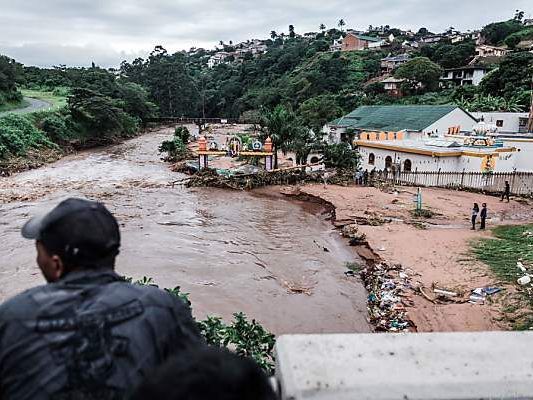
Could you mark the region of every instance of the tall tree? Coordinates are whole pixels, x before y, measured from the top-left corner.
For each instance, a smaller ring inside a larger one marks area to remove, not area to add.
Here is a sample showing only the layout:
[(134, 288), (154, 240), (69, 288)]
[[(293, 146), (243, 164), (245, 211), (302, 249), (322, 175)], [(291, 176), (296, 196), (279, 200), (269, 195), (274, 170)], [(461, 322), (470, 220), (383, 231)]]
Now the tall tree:
[(327, 29), (326, 28), (325, 24), (321, 23), (319, 27), (320, 31), (323, 32)]
[(341, 18), (338, 22), (338, 25), (341, 31), (343, 31), (343, 28), (346, 24), (344, 20), (344, 19)]
[(272, 30), (270, 33), (270, 37), (273, 39), (276, 39), (278, 35), (277, 35), (276, 31)]
[(296, 37), (295, 36), (295, 30), (294, 25), (290, 24), (292, 25), (289, 25), (289, 36), (292, 38)]
[(400, 79), (406, 79), (410, 85), (412, 89), (417, 89), (420, 87), (424, 90), (433, 90), (437, 88), (439, 83), (439, 79), (443, 71), (439, 65), (432, 62), (429, 58), (423, 57), (417, 57), (402, 65), (395, 71), (394, 76)]

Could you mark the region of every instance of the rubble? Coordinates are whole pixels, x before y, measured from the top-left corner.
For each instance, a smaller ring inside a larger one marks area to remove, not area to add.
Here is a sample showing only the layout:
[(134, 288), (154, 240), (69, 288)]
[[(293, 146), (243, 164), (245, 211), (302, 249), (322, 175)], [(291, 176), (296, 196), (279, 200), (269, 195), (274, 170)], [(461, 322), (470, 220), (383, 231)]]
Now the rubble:
[(359, 272), (369, 294), (367, 305), (370, 321), (375, 327), (375, 331), (396, 332), (409, 332), (416, 331), (416, 327), (409, 317), (406, 308), (414, 304), (407, 294), (407, 290), (412, 289), (409, 277), (400, 265), (391, 266), (383, 262), (379, 262), (368, 266)]

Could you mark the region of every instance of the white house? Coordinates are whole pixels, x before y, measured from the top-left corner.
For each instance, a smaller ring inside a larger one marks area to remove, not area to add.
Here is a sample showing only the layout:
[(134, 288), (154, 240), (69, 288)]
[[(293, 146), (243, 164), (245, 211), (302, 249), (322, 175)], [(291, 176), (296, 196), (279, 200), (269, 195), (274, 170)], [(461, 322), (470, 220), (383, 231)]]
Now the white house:
[(483, 57), (502, 57), (506, 55), (509, 51), (508, 49), (500, 47), (487, 45), (483, 44), (484, 45), (480, 45), (476, 46), (475, 52), (476, 56)]
[(390, 170), (394, 168), (403, 171), (418, 171), (429, 172), (433, 171), (452, 172), (512, 172), (516, 166), (517, 152), (514, 147), (500, 147), (477, 144), (465, 145), (461, 142), (443, 139), (432, 139), (423, 141), (405, 140), (398, 140), (376, 141), (360, 140), (356, 142), (361, 159), (362, 170)]
[(497, 128), (497, 132), (502, 133), (523, 133), (527, 132), (527, 123), (529, 114), (524, 112), (520, 113), (506, 112), (473, 112), (472, 115), (477, 119), (486, 123), (486, 124), (493, 125)]
[(217, 65), (225, 63), (226, 58), (229, 57), (230, 53), (221, 51), (222, 52), (218, 52), (209, 58), (208, 63), (208, 68), (212, 68), (216, 66)]
[(441, 84), (452, 83), (458, 86), (471, 85), (478, 86), (483, 78), (487, 74), (488, 68), (484, 66), (478, 65), (471, 65), (459, 68), (446, 69), (440, 79)]

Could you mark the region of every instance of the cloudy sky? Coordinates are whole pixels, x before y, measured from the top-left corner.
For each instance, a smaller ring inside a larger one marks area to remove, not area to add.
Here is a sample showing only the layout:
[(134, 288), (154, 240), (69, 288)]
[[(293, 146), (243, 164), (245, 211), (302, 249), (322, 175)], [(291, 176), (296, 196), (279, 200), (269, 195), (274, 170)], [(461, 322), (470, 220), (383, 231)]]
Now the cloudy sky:
[(450, 26), (463, 30), (479, 28), (490, 22), (511, 17), (516, 9), (524, 10), (527, 18), (532, 16), (533, 8), (531, 0), (375, 0), (371, 1), (353, 0), (108, 0), (0, 0), (0, 54), (5, 54), (27, 65), (50, 66), (63, 64), (79, 66), (89, 65), (92, 61), (104, 67), (117, 66), (121, 60), (144, 56), (156, 45), (161, 44), (170, 51), (199, 47), (212, 48), (221, 40), (236, 42), (252, 38), (266, 38), (271, 30), (288, 32), (288, 24), (293, 24), (298, 33), (313, 31), (322, 23), (332, 28), (341, 17), (347, 22), (347, 28), (361, 29), (371, 25), (390, 25), (395, 27), (417, 29), (423, 25), (436, 33)]

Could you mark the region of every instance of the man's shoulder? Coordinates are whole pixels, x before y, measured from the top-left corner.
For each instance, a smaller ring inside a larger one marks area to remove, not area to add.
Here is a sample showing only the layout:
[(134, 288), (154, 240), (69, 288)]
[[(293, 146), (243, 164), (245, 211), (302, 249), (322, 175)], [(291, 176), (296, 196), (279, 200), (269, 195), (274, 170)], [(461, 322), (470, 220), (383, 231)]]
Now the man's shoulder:
[(0, 319), (8, 318), (11, 316), (19, 316), (23, 313), (34, 312), (38, 309), (39, 304), (36, 300), (39, 294), (47, 292), (49, 289), (49, 285), (43, 284), (26, 290), (4, 301), (0, 306)]
[(134, 284), (125, 281), (116, 282), (109, 287), (109, 292), (120, 297), (128, 297), (140, 300), (145, 306), (152, 307), (163, 307), (167, 308), (186, 307), (184, 303), (175, 296), (155, 286)]

